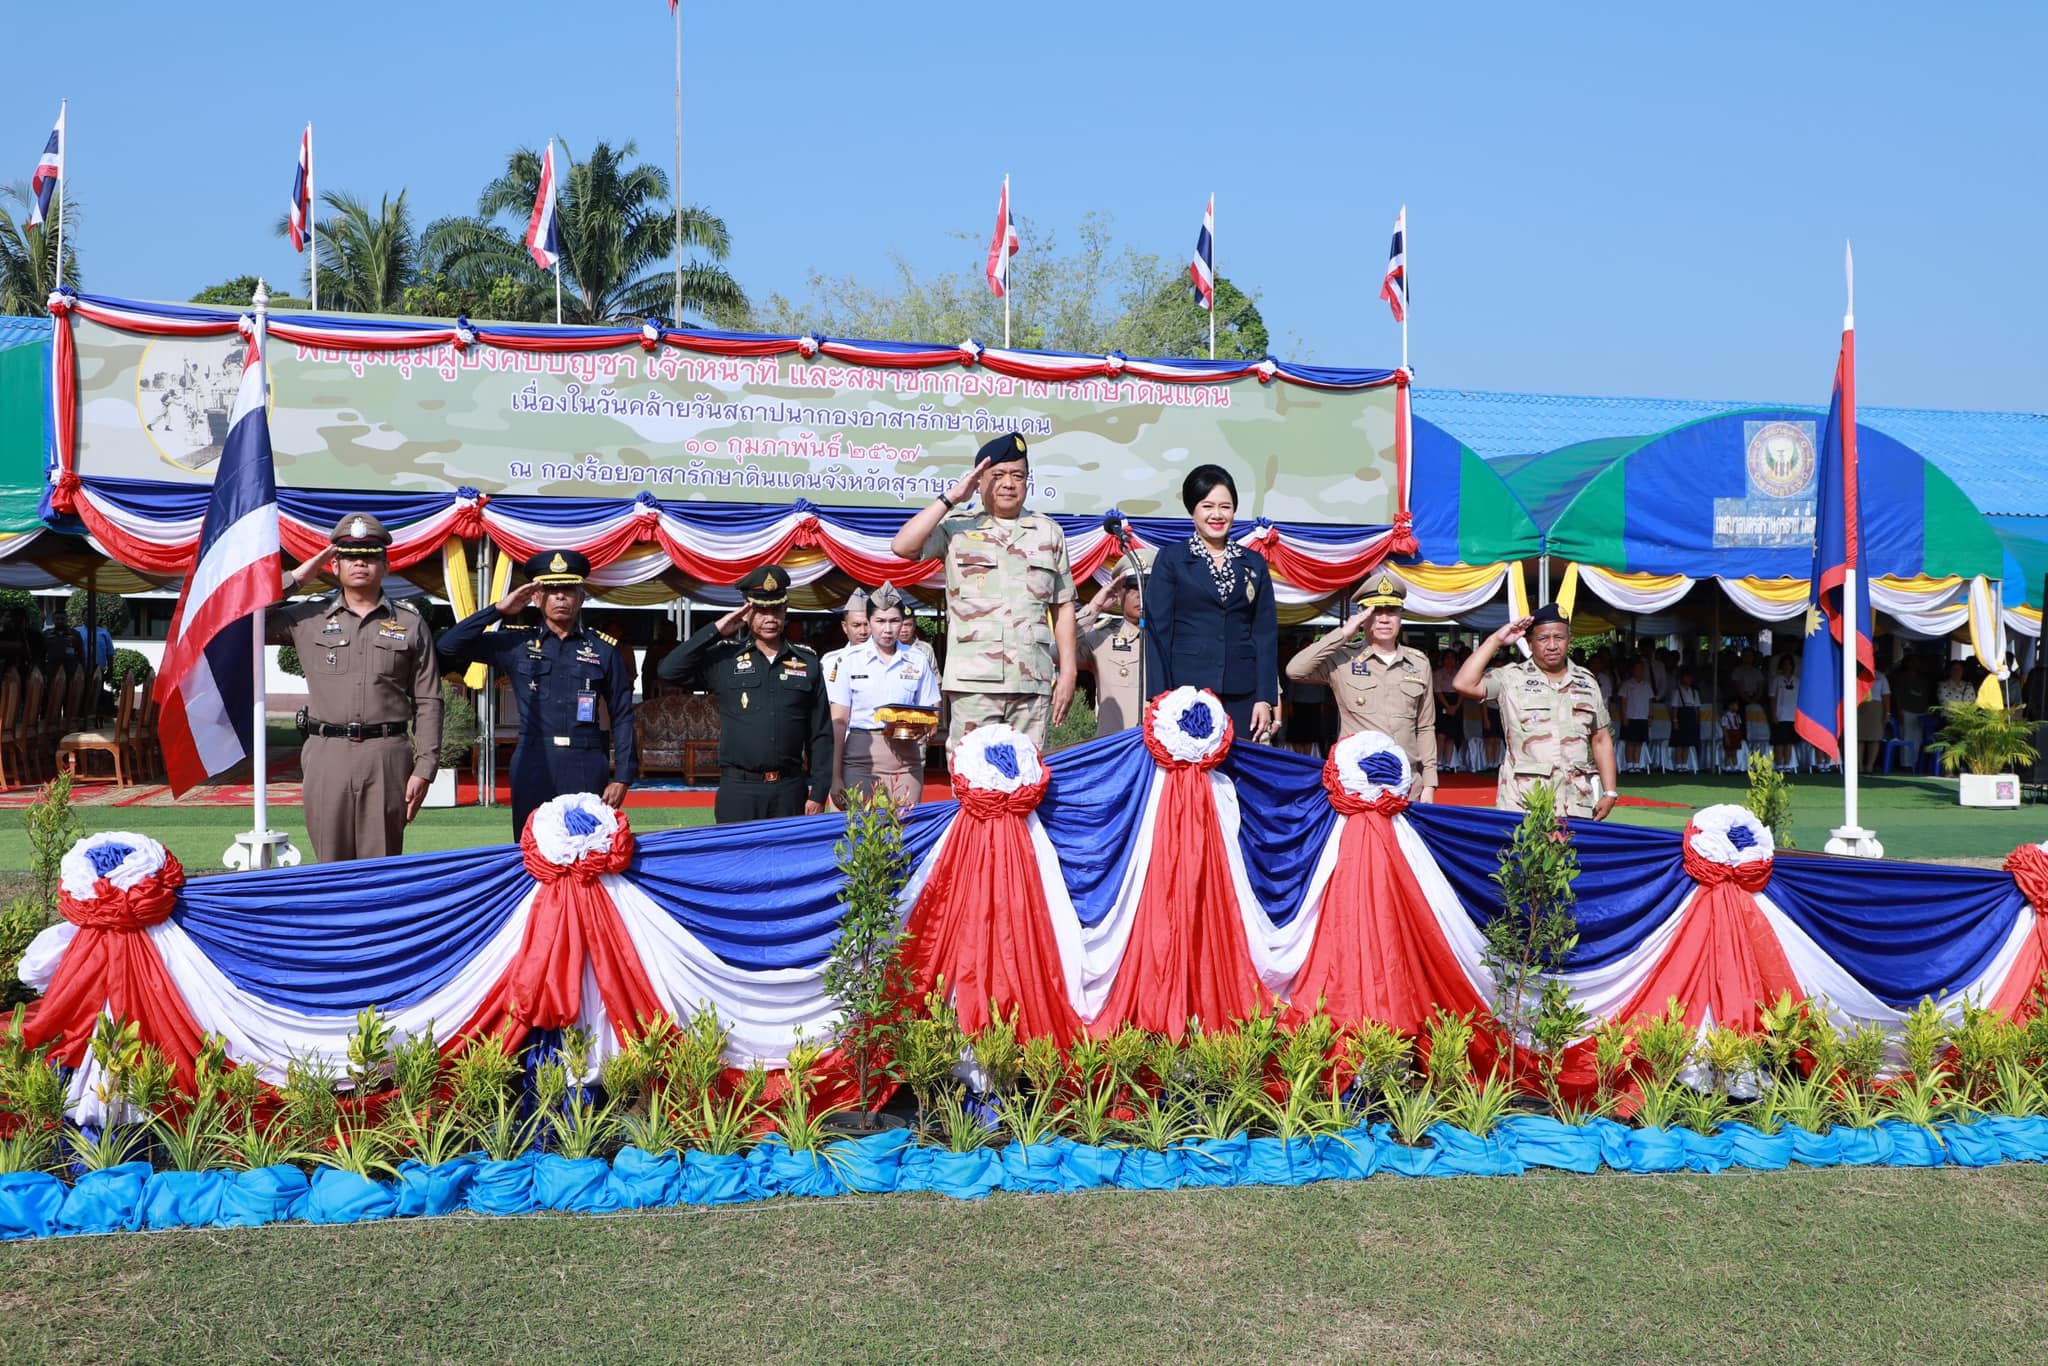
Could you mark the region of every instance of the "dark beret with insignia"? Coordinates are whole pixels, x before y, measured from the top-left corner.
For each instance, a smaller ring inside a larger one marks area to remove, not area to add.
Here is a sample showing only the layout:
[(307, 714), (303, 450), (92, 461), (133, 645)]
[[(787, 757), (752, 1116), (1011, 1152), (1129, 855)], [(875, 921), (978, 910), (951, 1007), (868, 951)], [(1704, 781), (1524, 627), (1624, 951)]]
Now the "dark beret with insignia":
[(541, 551), (526, 561), (523, 567), (531, 581), (545, 587), (581, 587), (590, 573), (590, 562), (586, 556), (573, 550)]
[(1555, 603), (1546, 603), (1534, 611), (1531, 618), (1531, 631), (1546, 623), (1569, 625), (1568, 620)]
[(374, 557), (383, 555), (392, 541), (391, 535), (375, 515), (357, 513), (346, 515), (336, 524), (332, 538), (337, 555), (347, 557)]
[(776, 565), (767, 565), (758, 568), (743, 578), (737, 586), (749, 605), (766, 608), (786, 606), (790, 577), (787, 571)]
[(1027, 444), (1022, 434), (1008, 433), (996, 437), (983, 445), (977, 453), (977, 463), (984, 460), (994, 465), (1026, 460), (1028, 456)]

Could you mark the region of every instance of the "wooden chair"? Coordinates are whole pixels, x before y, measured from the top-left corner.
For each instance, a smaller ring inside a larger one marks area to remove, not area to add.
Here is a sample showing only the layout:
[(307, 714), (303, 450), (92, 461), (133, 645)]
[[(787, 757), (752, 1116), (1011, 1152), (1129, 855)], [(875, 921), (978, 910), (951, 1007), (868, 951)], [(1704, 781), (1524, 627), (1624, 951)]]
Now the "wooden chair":
[(63, 706), (68, 693), (70, 670), (60, 665), (53, 672), (47, 684), (42, 705), (38, 713), (32, 737), (34, 776), (38, 779), (55, 776), (55, 746), (64, 729), (62, 722)]
[(138, 684), (140, 695), (138, 701), (139, 721), (134, 724), (131, 751), (132, 770), (146, 778), (161, 779), (165, 774), (158, 734), (159, 704), (155, 689), (156, 675), (146, 673)]
[(79, 723), (88, 727), (96, 727), (103, 718), (104, 710), (104, 690), (106, 683), (102, 670), (97, 665), (88, 671), (85, 676), (81, 703), (78, 711)]
[[(9, 667), (0, 678), (0, 789), (10, 788), (16, 785), (13, 776), (18, 776), (22, 765), (18, 742), (18, 730), (21, 713), (22, 678), (18, 670)], [(14, 757), (14, 769), (11, 775), (6, 761), (11, 753)]]
[(30, 669), (22, 686), (19, 711), (14, 711), (7, 732), (7, 747), (17, 761), (12, 776), (15, 785), (26, 785), (34, 782), (33, 733), (41, 713), (45, 687), (44, 677), (40, 669)]
[(65, 735), (56, 744), (56, 754), (64, 770), (78, 780), (92, 780), (81, 757), (98, 752), (109, 755), (112, 763), (112, 781), (118, 786), (128, 786), (130, 777), (129, 764), (133, 738), (132, 727), (135, 716), (136, 689), (131, 679), (124, 678), (120, 690), (115, 722), (111, 729), (80, 730)]

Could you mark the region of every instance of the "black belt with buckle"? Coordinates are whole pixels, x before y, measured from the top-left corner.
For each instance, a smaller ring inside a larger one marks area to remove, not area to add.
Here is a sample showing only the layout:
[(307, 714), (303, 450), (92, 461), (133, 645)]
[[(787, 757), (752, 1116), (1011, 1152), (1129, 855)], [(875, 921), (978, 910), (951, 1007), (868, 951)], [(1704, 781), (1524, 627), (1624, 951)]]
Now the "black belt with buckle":
[(355, 743), (373, 739), (400, 737), (407, 735), (411, 723), (406, 721), (336, 724), (313, 720), (303, 708), (296, 717), (298, 730), (301, 735), (325, 738), (343, 738)]
[(551, 747), (607, 751), (611, 750), (611, 738), (608, 732), (602, 732), (595, 735), (557, 735), (541, 737), (541, 742)]
[(800, 780), (805, 776), (800, 769), (756, 771), (730, 765), (721, 765), (724, 774), (742, 781), (755, 782), (776, 783), (785, 780)]

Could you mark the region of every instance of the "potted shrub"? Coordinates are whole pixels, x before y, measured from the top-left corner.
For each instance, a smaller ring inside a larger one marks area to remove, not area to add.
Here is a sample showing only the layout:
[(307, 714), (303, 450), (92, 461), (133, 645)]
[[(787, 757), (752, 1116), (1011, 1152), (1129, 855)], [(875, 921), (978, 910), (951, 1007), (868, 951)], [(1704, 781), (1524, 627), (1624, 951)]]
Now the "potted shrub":
[(1937, 738), (1943, 772), (1960, 772), (1959, 800), (1962, 805), (1981, 807), (2019, 807), (2020, 801), (2019, 769), (2030, 768), (2037, 758), (2033, 724), (2023, 719), (2020, 708), (1998, 708), (1959, 703), (1947, 708), (1945, 723)]
[(454, 808), (457, 804), (457, 782), (460, 770), (469, 763), (478, 738), (477, 712), (466, 690), (444, 680), (442, 690), (444, 706), (442, 738), (438, 754), (438, 765), (424, 805), (431, 808)]

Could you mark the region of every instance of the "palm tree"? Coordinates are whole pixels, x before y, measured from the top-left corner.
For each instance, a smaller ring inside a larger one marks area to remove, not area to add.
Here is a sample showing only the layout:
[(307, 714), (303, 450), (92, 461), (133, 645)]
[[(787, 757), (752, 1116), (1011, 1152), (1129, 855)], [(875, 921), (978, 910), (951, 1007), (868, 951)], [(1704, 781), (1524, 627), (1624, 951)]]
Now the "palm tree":
[[(599, 141), (586, 161), (578, 162), (565, 150), (566, 174), (562, 177), (557, 222), (562, 251), (564, 320), (590, 324), (672, 311), (675, 279), (672, 263), (676, 224), (667, 178), (657, 167), (628, 164), (638, 151), (629, 140), (616, 148)], [(484, 290), (495, 277), (513, 273), (552, 288), (552, 279), (534, 266), (517, 233), (500, 220), (525, 224), (539, 184), (541, 153), (523, 147), (509, 156), (506, 171), (485, 187), (475, 216), (445, 219), (430, 226), (424, 242), (429, 259), (457, 286)], [(711, 259), (685, 261), (682, 299), (684, 310), (744, 309), (745, 292), (719, 263), (730, 253), (730, 235), (724, 222), (701, 207), (685, 206), (682, 217), (684, 244)]]
[[(32, 232), (26, 226), (32, 201), (26, 183), (17, 181), (0, 188), (0, 313), (16, 315), (39, 315), (45, 312), (48, 299), (56, 284), (55, 271), (57, 248), (55, 220), (61, 205), (69, 229), (79, 222), (79, 207), (75, 200), (66, 204), (54, 195), (49, 220)], [(63, 282), (76, 287), (81, 279), (76, 253), (68, 239), (64, 251)]]
[[(322, 307), (341, 311), (401, 313), (406, 289), (420, 280), (420, 243), (413, 226), (403, 189), (395, 196), (382, 196), (374, 212), (367, 203), (344, 191), (326, 191), (320, 196), (331, 212), (318, 222), (318, 249)], [(276, 229), (281, 237), (288, 231), (282, 217)]]

